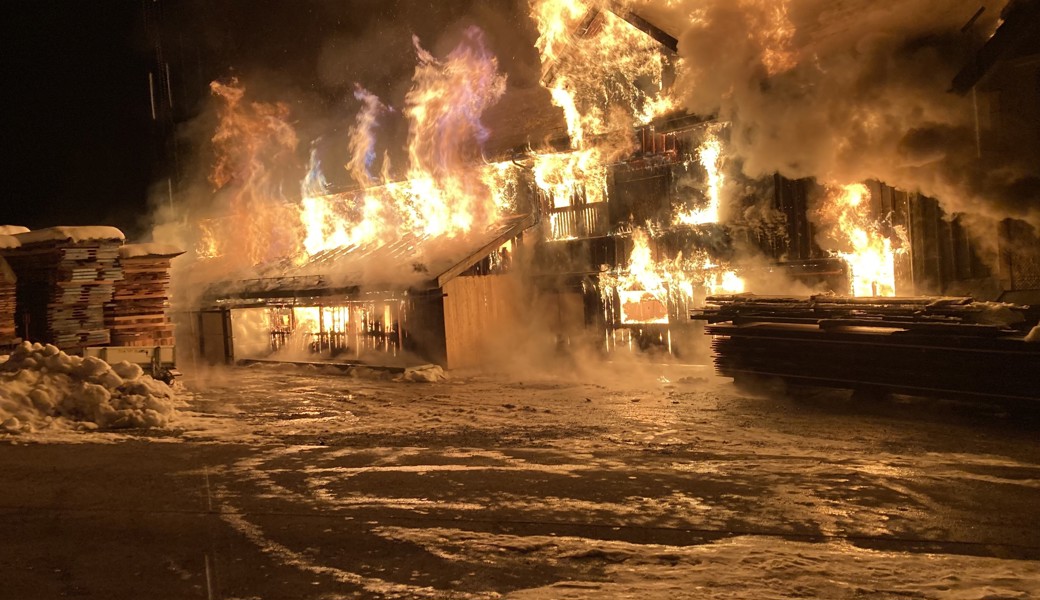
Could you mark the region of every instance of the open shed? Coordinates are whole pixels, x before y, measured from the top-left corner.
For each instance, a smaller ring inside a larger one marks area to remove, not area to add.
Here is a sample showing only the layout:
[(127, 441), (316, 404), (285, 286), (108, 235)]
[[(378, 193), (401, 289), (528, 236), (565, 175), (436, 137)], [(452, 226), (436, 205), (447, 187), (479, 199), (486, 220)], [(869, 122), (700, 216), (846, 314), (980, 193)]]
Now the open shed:
[(208, 289), (203, 309), (192, 320), (200, 357), (210, 362), (231, 362), (249, 359), (310, 357), (368, 364), (396, 364), (417, 359), (456, 369), (482, 363), (486, 350), (500, 332), (517, 325), (525, 301), (513, 269), (513, 257), (523, 243), (524, 234), (535, 222), (529, 215), (506, 217), (484, 231), (461, 240), (425, 239), (405, 234), (392, 242), (336, 248), (318, 253), (301, 265), (271, 265), (259, 277), (222, 283)]

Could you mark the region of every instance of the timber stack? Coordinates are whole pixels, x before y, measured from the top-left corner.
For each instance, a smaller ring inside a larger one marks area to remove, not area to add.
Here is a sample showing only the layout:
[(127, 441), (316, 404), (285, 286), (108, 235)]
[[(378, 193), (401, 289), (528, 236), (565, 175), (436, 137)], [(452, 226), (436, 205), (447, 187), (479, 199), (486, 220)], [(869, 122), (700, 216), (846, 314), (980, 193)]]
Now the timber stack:
[(18, 279), (16, 298), (16, 325), (32, 342), (51, 343), (70, 353), (81, 351), (83, 347), (109, 344), (110, 336), (104, 322), (103, 305), (111, 299), (115, 282), (121, 275), (116, 261), (124, 236), (118, 229), (111, 227), (54, 227), (15, 235), (20, 247), (4, 250), (3, 254)]
[(1029, 333), (1040, 319), (1037, 307), (997, 302), (978, 302), (968, 297), (920, 297), (902, 298), (817, 296), (798, 298), (743, 294), (707, 297), (705, 307), (691, 312), (691, 318), (708, 322), (704, 332), (711, 336), (717, 373), (738, 380), (780, 380), (788, 383), (917, 395), (976, 398), (989, 397), (1040, 400), (1040, 388), (1034, 385), (1036, 365), (1040, 365), (1040, 346)]
[[(0, 350), (12, 347), (19, 341), (16, 335), (15, 319), (16, 301), (16, 276), (4, 258), (0, 257)], [(7, 249), (15, 248), (19, 246), (17, 239), (9, 235), (0, 234), (0, 251)]]
[(168, 315), (171, 260), (184, 252), (174, 247), (157, 244), (132, 244), (120, 247), (118, 260), (122, 273), (122, 278), (116, 281), (112, 301), (106, 304), (104, 310), (106, 326), (110, 329), (112, 344), (118, 346), (174, 346), (174, 327)]
[(18, 226), (0, 225), (0, 351), (10, 349), (22, 341), (17, 335), (17, 329), (15, 324), (16, 304), (16, 288), (17, 278), (13, 271), (2, 255), (9, 251), (18, 248), (21, 244), (15, 236), (16, 234), (28, 232), (27, 228)]

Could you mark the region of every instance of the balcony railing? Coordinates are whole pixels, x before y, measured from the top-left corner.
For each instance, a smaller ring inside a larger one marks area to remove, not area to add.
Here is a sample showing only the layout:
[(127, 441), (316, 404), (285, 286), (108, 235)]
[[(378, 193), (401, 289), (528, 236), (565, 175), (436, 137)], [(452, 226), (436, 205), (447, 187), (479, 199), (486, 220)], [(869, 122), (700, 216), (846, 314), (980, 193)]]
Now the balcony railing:
[(607, 202), (597, 202), (550, 209), (549, 213), (552, 235), (552, 239), (557, 240), (593, 237), (607, 235), (609, 224)]

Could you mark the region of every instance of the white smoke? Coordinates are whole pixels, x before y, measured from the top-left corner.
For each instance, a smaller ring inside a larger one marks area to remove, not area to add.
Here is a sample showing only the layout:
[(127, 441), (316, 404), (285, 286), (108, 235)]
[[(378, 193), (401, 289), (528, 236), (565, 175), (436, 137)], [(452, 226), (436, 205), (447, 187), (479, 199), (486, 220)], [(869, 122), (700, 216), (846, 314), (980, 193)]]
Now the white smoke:
[[(819, 182), (843, 184), (876, 179), (899, 188), (938, 198), (948, 212), (970, 212), (994, 218), (1016, 217), (1040, 223), (1038, 187), (1028, 182), (1040, 181), (1037, 156), (978, 153), (973, 98), (948, 92), (954, 77), (997, 26), (1003, 2), (971, 0), (903, 0), (896, 2), (853, 0), (647, 0), (635, 5), (639, 12), (677, 37), (683, 64), (677, 84), (686, 107), (694, 113), (717, 116), (732, 123), (731, 148), (742, 160), (746, 174), (753, 177), (778, 172), (790, 178), (815, 177)], [(987, 9), (968, 28), (964, 27), (982, 4)]]

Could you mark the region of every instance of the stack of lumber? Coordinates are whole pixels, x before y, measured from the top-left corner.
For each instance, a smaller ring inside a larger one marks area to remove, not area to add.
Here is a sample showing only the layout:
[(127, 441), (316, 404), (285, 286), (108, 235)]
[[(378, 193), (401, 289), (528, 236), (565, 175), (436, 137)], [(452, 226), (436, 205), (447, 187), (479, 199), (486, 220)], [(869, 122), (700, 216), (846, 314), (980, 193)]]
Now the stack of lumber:
[(13, 271), (3, 257), (6, 252), (16, 249), (21, 245), (15, 234), (28, 232), (27, 228), (15, 226), (1, 225), (0, 230), (0, 350), (12, 347), (21, 341), (16, 334), (15, 316), (16, 312), (16, 284), (17, 278)]
[(779, 379), (789, 383), (942, 397), (1040, 399), (1040, 387), (1035, 385), (1036, 366), (1040, 364), (1040, 343), (1026, 341), (1025, 332), (1037, 323), (1033, 307), (991, 302), (977, 302), (970, 298), (856, 298), (825, 296), (800, 298), (737, 295), (708, 297), (705, 308), (693, 311), (690, 317), (708, 322), (704, 332), (711, 336), (716, 370), (721, 375), (738, 379)]
[(116, 281), (112, 301), (105, 305), (105, 324), (111, 331), (112, 344), (118, 346), (174, 346), (174, 327), (168, 316), (171, 260), (184, 252), (171, 246), (156, 244), (132, 244), (119, 248), (119, 264), (122, 270), (122, 278)]
[[(15, 321), (16, 299), (16, 276), (4, 259), (0, 256), (0, 348), (8, 347), (17, 343)], [(0, 239), (0, 245), (4, 240)], [(2, 238), (11, 236), (0, 236)]]
[(54, 344), (67, 352), (80, 352), (83, 347), (109, 344), (110, 336), (104, 322), (103, 306), (112, 296), (114, 283), (121, 276), (116, 261), (123, 234), (113, 227), (55, 227), (16, 235), (21, 247), (6, 250), (4, 255), (18, 278), (16, 299), (19, 331), (25, 331), (31, 341)]

